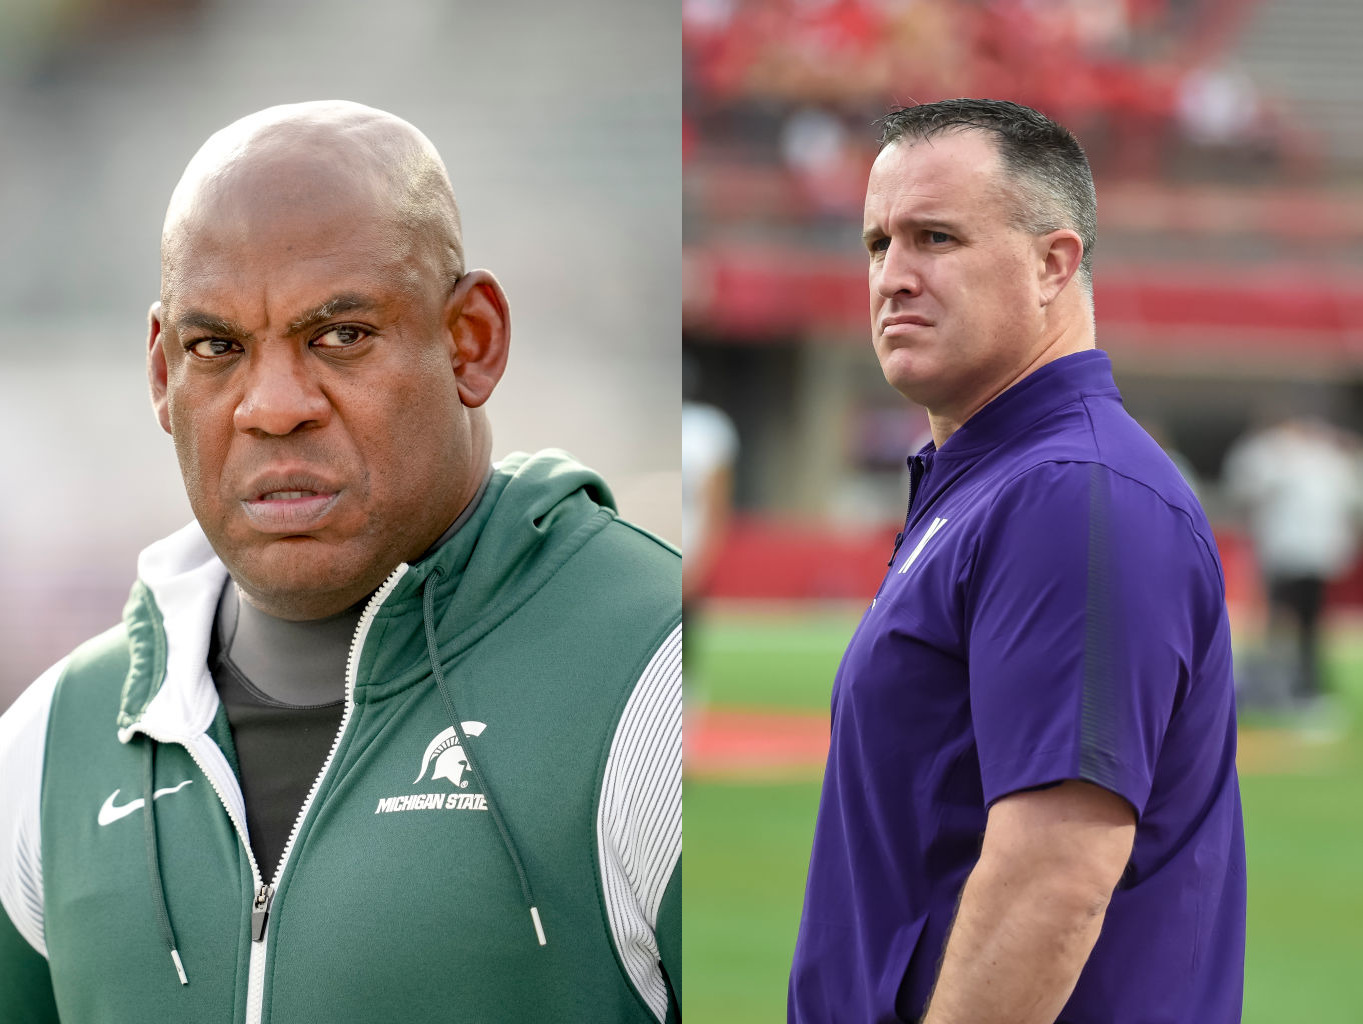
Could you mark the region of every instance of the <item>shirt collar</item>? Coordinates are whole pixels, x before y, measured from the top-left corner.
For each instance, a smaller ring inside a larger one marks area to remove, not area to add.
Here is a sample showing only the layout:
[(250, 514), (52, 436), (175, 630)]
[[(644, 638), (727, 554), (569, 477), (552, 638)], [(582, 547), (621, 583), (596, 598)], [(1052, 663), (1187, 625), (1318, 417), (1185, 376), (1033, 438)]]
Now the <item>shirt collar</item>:
[(1067, 355), (1044, 365), (1000, 394), (972, 416), (948, 438), (939, 452), (931, 442), (919, 453), (924, 455), (936, 452), (938, 458), (948, 458), (994, 448), (1015, 437), (1042, 418), (1083, 395), (1107, 392), (1117, 393), (1108, 353), (1095, 349)]

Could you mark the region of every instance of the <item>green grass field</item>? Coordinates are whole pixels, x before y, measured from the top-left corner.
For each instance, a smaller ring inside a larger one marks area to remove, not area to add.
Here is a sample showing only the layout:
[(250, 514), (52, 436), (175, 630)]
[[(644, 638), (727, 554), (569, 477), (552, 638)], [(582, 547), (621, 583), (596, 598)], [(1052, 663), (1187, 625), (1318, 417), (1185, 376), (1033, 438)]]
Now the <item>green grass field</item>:
[[(1329, 654), (1329, 680), (1338, 693), (1346, 727), (1341, 737), (1314, 740), (1256, 725), (1254, 738), (1279, 756), (1250, 760), (1248, 743), (1242, 738), (1242, 779), (1249, 875), (1249, 912), (1244, 1024), (1354, 1024), (1363, 1020), (1363, 761), (1363, 636), (1336, 637)], [(685, 790), (686, 880), (685, 912), (686, 1012), (690, 1020), (721, 1024), (783, 1021), (787, 972), (796, 934), (818, 794), (818, 781), (769, 783), (688, 779)], [(856, 619), (838, 611), (710, 617), (696, 638), (696, 668), (708, 706), (826, 711), (833, 673)]]

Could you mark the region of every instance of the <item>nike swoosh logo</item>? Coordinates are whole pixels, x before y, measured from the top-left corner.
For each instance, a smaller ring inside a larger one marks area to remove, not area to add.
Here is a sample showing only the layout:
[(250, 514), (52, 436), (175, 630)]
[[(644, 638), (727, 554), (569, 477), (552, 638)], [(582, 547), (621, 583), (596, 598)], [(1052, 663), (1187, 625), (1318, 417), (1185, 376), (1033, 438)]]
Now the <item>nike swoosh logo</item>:
[[(97, 819), (99, 826), (106, 826), (142, 808), (145, 803), (145, 798), (137, 798), (124, 805), (116, 805), (115, 801), (121, 790), (116, 789), (104, 802), (98, 813)], [(164, 796), (175, 792), (192, 783), (193, 780), (186, 780), (175, 786), (154, 791), (152, 799), (159, 799)]]

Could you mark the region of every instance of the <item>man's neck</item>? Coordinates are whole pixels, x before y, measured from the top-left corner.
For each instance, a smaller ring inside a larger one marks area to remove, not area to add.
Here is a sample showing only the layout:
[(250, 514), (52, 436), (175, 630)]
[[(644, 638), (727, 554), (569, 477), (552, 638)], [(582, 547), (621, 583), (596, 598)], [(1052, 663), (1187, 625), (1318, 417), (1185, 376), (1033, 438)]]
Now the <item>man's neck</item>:
[(949, 410), (928, 410), (929, 423), (934, 444), (939, 450), (949, 437), (992, 401), (1042, 367), (1062, 357), (1095, 348), (1095, 340), (1091, 331), (1077, 330), (1062, 332), (1053, 338), (1022, 366), (979, 391), (973, 399), (962, 407)]

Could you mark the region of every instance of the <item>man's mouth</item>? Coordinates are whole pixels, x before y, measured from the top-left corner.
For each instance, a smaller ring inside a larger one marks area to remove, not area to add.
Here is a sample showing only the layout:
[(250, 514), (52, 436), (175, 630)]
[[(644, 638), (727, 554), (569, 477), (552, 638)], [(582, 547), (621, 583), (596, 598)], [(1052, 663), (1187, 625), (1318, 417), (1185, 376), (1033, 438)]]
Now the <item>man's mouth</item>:
[(321, 489), (315, 487), (281, 487), (276, 484), (270, 489), (263, 489), (254, 497), (242, 500), (241, 505), (246, 517), (255, 529), (263, 533), (289, 535), (309, 533), (325, 526), (331, 512), (341, 495), (341, 490)]
[(919, 315), (911, 314), (903, 314), (884, 317), (880, 323), (882, 334), (910, 333), (919, 329), (933, 326), (933, 322)]

